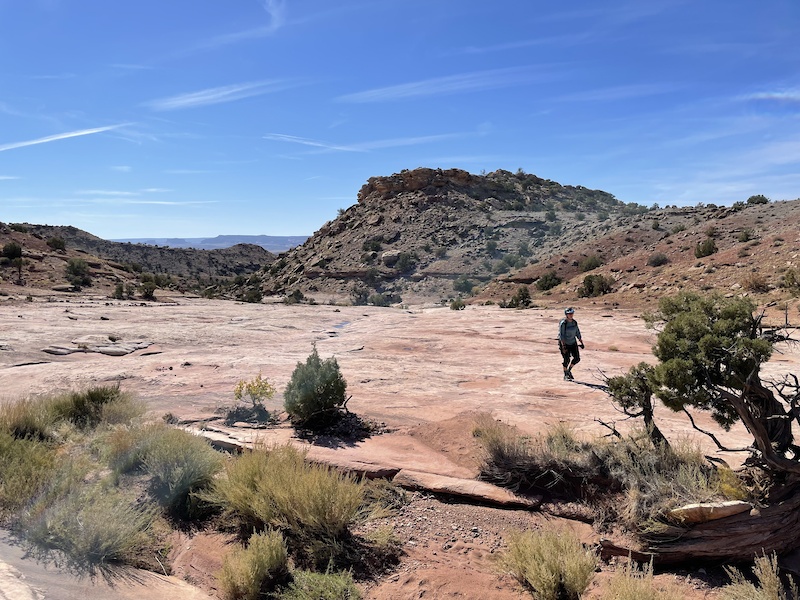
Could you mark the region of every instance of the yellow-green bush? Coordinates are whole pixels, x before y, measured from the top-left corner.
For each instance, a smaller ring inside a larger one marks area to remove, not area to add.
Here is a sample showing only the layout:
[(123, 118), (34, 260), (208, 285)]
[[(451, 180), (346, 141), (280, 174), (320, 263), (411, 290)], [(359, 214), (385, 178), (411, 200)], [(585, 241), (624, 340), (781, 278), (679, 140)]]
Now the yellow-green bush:
[(726, 568), (726, 572), (731, 577), (732, 583), (723, 588), (721, 596), (723, 600), (798, 600), (800, 594), (792, 579), (787, 590), (780, 578), (776, 554), (756, 558), (753, 572), (756, 578), (756, 582), (751, 581), (735, 568)]
[(360, 600), (362, 596), (359, 590), (355, 585), (351, 574), (347, 572), (332, 573), (334, 572), (321, 573), (301, 570), (293, 573), (294, 580), (288, 588), (281, 593), (280, 600)]
[(287, 550), (282, 536), (277, 530), (252, 534), (246, 548), (238, 549), (225, 558), (219, 578), (222, 593), (225, 600), (256, 600), (273, 591), (276, 585), (284, 580), (288, 574), (288, 559)]
[(577, 600), (586, 589), (591, 581), (597, 564), (597, 558), (593, 552), (580, 543), (575, 534), (569, 531), (541, 530), (512, 533), (508, 542), (508, 547), (500, 556), (500, 564), (519, 581), (533, 592), (538, 600)]
[(27, 504), (50, 480), (56, 469), (56, 452), (44, 443), (34, 439), (17, 439), (7, 432), (0, 431), (0, 520), (4, 520)]
[(278, 528), (291, 537), (309, 539), (333, 539), (345, 534), (358, 517), (364, 495), (364, 487), (351, 476), (342, 474), (326, 466), (307, 463), (303, 452), (287, 445), (268, 449), (261, 448), (245, 453), (229, 462), (225, 470), (225, 476), (216, 479), (204, 497), (221, 507), (225, 512), (249, 529)]
[(615, 572), (601, 598), (603, 600), (680, 600), (685, 596), (675, 584), (668, 584), (660, 587), (656, 585), (653, 576), (652, 565), (648, 564), (639, 569), (629, 561)]

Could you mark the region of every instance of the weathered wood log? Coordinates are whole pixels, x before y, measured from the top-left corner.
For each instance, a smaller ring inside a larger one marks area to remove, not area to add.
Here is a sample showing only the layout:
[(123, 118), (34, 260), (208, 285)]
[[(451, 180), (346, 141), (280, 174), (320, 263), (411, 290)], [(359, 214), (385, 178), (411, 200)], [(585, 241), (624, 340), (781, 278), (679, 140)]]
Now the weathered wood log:
[(651, 542), (635, 550), (646, 555), (652, 555), (655, 563), (663, 565), (700, 562), (723, 563), (750, 561), (757, 556), (774, 552), (781, 554), (800, 547), (800, 493), (795, 493), (776, 503), (761, 509), (756, 509), (725, 518), (694, 525), (672, 539)]

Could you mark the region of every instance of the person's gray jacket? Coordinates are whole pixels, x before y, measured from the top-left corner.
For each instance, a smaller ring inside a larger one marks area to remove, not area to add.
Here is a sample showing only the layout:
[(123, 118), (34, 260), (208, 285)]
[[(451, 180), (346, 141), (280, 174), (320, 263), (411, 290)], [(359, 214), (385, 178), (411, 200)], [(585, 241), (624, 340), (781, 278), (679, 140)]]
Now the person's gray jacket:
[(562, 318), (559, 324), (558, 341), (568, 345), (572, 345), (576, 344), (578, 340), (582, 338), (577, 321), (573, 318), (571, 322), (566, 318)]

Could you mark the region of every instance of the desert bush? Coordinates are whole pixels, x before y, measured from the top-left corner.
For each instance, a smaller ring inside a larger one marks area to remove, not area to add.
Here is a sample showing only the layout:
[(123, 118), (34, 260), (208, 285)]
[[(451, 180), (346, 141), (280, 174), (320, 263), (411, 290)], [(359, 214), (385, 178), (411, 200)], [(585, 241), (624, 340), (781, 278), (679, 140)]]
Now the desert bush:
[(61, 237), (51, 237), (46, 242), (49, 247), (54, 250), (58, 250), (63, 251), (66, 249), (66, 245), (65, 240)]
[(581, 272), (587, 272), (595, 269), (601, 266), (603, 263), (602, 259), (596, 255), (591, 255), (579, 261), (579, 268)]
[(56, 451), (44, 443), (34, 439), (18, 439), (4, 431), (0, 431), (0, 522), (4, 521), (14, 513), (26, 505), (51, 478), (56, 466)]
[(406, 252), (401, 252), (398, 256), (397, 260), (394, 266), (397, 272), (401, 273), (405, 273), (411, 271), (415, 267), (416, 263), (416, 257), (410, 253)]
[(70, 283), (76, 287), (90, 286), (92, 281), (88, 264), (85, 260), (78, 258), (70, 258), (65, 268), (65, 277)]
[(305, 363), (298, 362), (284, 391), (284, 406), (291, 419), (298, 424), (312, 429), (325, 424), (338, 415), (346, 403), (346, 382), (340, 371), (338, 363), (334, 357), (321, 360), (314, 344), (312, 352), (307, 358)]
[(647, 261), (647, 265), (652, 267), (656, 267), (664, 265), (670, 262), (668, 256), (662, 252), (656, 252), (649, 256)]
[(681, 600), (684, 596), (682, 592), (676, 585), (671, 583), (661, 587), (657, 587), (653, 577), (652, 564), (647, 564), (641, 569), (635, 566), (631, 560), (618, 569), (614, 574), (600, 600)]
[(463, 300), (459, 298), (454, 298), (450, 303), (450, 309), (458, 311), (459, 310), (464, 310), (466, 306)]
[(538, 600), (578, 600), (593, 578), (598, 559), (593, 552), (580, 543), (575, 534), (569, 531), (539, 530), (512, 533), (508, 541), (508, 547), (500, 559), (500, 564), (535, 595)]
[(789, 268), (781, 277), (781, 287), (786, 288), (794, 292), (800, 290), (800, 273), (797, 269), (793, 268)]
[(749, 273), (742, 279), (741, 283), (742, 287), (748, 291), (756, 293), (764, 293), (770, 290), (766, 277), (760, 273)]
[(68, 392), (52, 398), (50, 404), (52, 412), (56, 421), (68, 421), (77, 427), (85, 429), (96, 427), (102, 420), (105, 406), (112, 403), (129, 401), (129, 398), (125, 398), (125, 394), (116, 386), (99, 386), (80, 391)]
[(754, 232), (752, 228), (744, 228), (737, 236), (737, 240), (743, 243), (751, 241), (755, 236)]
[(256, 600), (270, 593), (287, 578), (289, 571), (287, 549), (282, 535), (276, 531), (268, 531), (261, 533), (255, 533), (250, 537), (247, 547), (235, 550), (225, 558), (219, 578), (223, 598), (227, 600)]
[(458, 292), (466, 294), (471, 294), (474, 287), (474, 283), (462, 275), (456, 279), (453, 283), (453, 289)]
[(3, 246), (2, 256), (10, 260), (21, 258), (23, 253), (21, 245), (15, 242), (9, 242)]
[(254, 406), (265, 403), (263, 402), (272, 398), (276, 392), (276, 387), (259, 373), (256, 377), (249, 381), (244, 380), (240, 380), (234, 388), (234, 396), (238, 402), (246, 396)]
[(759, 194), (757, 195), (753, 195), (748, 198), (746, 202), (751, 205), (758, 204), (769, 204), (769, 198), (763, 195)]
[(676, 234), (686, 230), (686, 226), (683, 224), (676, 224), (676, 225), (672, 227), (670, 231), (671, 231), (672, 234)]
[(214, 476), (222, 468), (222, 456), (213, 449), (205, 439), (182, 430), (164, 426), (161, 431), (161, 435), (153, 436), (142, 458), (143, 471), (150, 476), (149, 489), (153, 497), (168, 511), (173, 515), (181, 517), (191, 516), (198, 513), (197, 502), (189, 495), (209, 486)]
[(144, 281), (139, 288), (142, 298), (148, 300), (156, 300), (155, 292), (158, 286), (154, 281)]
[(32, 519), (26, 519), (23, 526), (24, 538), (42, 554), (55, 553), (64, 557), (69, 565), (91, 572), (97, 568), (102, 569), (116, 563), (142, 565), (142, 555), (151, 556), (157, 551), (158, 541), (149, 535), (157, 515), (153, 508), (142, 504), (137, 505), (119, 491), (96, 484), (92, 486), (76, 486), (65, 495), (55, 500)]
[(9, 223), (9, 228), (14, 231), (21, 233), (28, 233), (29, 231), (28, 227), (23, 224), (19, 223)]
[(112, 294), (112, 298), (120, 300), (124, 299), (125, 295), (124, 294), (124, 287), (122, 282), (118, 282), (115, 286), (115, 288)]
[(554, 270), (549, 270), (544, 274), (536, 281), (536, 285), (537, 289), (541, 291), (545, 291), (554, 288), (562, 282), (561, 278), (558, 276)]
[(756, 558), (753, 570), (756, 579), (755, 583), (751, 581), (736, 568), (724, 567), (733, 582), (723, 588), (721, 595), (722, 600), (798, 600), (800, 594), (793, 580), (790, 580), (788, 589), (781, 580), (778, 567), (776, 554)]
[(686, 503), (727, 499), (743, 499), (745, 492), (737, 477), (728, 470), (717, 470), (708, 465), (699, 449), (687, 442), (679, 442), (670, 447), (653, 443), (645, 430), (634, 430), (616, 441), (600, 440), (586, 441), (578, 439), (570, 429), (560, 425), (539, 436), (523, 438), (488, 417), (480, 421), (476, 430), (486, 453), (480, 476), (485, 480), (510, 487), (564, 493), (589, 499), (623, 491), (613, 509), (624, 525), (644, 536), (658, 536), (670, 529), (666, 513), (671, 509)]
[(713, 238), (709, 237), (707, 239), (697, 244), (694, 251), (696, 258), (701, 258), (709, 256), (717, 252), (717, 247), (715, 242)]
[(219, 507), (245, 530), (262, 530), (269, 527), (284, 531), (288, 541), (301, 547), (316, 541), (331, 542), (343, 536), (359, 516), (364, 496), (364, 486), (351, 476), (342, 474), (323, 465), (306, 463), (304, 453), (290, 446), (280, 446), (268, 449), (260, 448), (243, 454), (226, 465), (224, 476), (215, 479), (209, 490), (201, 496)]
[(352, 575), (348, 572), (331, 572), (319, 573), (311, 571), (300, 570), (293, 573), (293, 581), (286, 590), (281, 593), (281, 600), (361, 600), (361, 593), (354, 583)]
[(611, 292), (614, 281), (612, 277), (598, 274), (596, 275), (589, 275), (585, 276), (582, 285), (578, 290), (579, 297), (596, 297)]
[(507, 304), (508, 307), (513, 308), (528, 308), (531, 304), (531, 298), (529, 288), (525, 285), (521, 285)]
[(389, 307), (391, 304), (391, 299), (387, 296), (383, 294), (371, 294), (368, 298), (367, 303), (377, 307)]
[(47, 398), (39, 397), (35, 398), (27, 398), (14, 402), (0, 404), (0, 431), (5, 432), (18, 439), (27, 439), (46, 440), (51, 438), (55, 421)]

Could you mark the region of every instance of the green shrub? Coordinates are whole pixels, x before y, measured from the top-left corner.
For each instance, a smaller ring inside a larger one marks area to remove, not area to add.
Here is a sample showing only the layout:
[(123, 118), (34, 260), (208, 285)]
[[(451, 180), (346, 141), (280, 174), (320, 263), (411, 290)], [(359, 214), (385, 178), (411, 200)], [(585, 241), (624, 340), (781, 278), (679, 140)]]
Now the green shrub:
[(9, 242), (3, 246), (2, 256), (10, 260), (21, 258), (23, 253), (21, 245), (15, 242)]
[(120, 300), (124, 299), (124, 287), (122, 282), (118, 282), (115, 286), (114, 292), (112, 294), (112, 298)]
[(466, 305), (465, 304), (462, 299), (458, 298), (454, 299), (450, 302), (450, 309), (458, 311), (459, 310), (464, 310)]
[(14, 231), (21, 233), (28, 233), (29, 231), (28, 227), (23, 224), (19, 223), (9, 223), (9, 228), (13, 230)]
[(592, 255), (582, 259), (579, 263), (579, 268), (581, 272), (587, 272), (595, 269), (601, 266), (603, 263), (602, 259), (596, 255)]
[(528, 308), (531, 304), (531, 298), (529, 288), (525, 285), (521, 285), (508, 303), (507, 306), (511, 308)]
[(141, 284), (140, 288), (140, 292), (143, 299), (151, 300), (156, 300), (155, 292), (158, 287), (154, 281), (146, 281)]
[(718, 251), (717, 247), (713, 238), (709, 237), (707, 239), (699, 243), (695, 248), (694, 253), (696, 258), (701, 258), (709, 256), (717, 252)]
[(392, 304), (390, 298), (385, 295), (381, 294), (373, 294), (369, 296), (367, 303), (377, 307), (388, 307)]
[(597, 559), (593, 552), (580, 543), (575, 534), (567, 530), (561, 531), (546, 530), (534, 531), (528, 531), (512, 533), (508, 542), (508, 547), (501, 557), (500, 562), (516, 579), (531, 590), (538, 600), (578, 600), (590, 583), (597, 565)]
[(455, 291), (466, 294), (471, 294), (474, 287), (474, 283), (462, 275), (453, 282), (453, 287)]
[(5, 432), (18, 439), (48, 440), (52, 435), (52, 431), (55, 421), (48, 399), (41, 398), (28, 398), (13, 402), (0, 404), (0, 431)]
[(331, 573), (333, 572), (319, 573), (301, 570), (293, 573), (293, 582), (280, 596), (282, 600), (360, 600), (362, 596), (355, 584), (351, 574), (347, 572)]
[(90, 286), (92, 281), (88, 264), (85, 260), (78, 258), (70, 258), (65, 268), (65, 275), (67, 280), (73, 285), (78, 288), (85, 286)]
[(745, 243), (750, 241), (755, 238), (755, 234), (752, 228), (744, 228), (737, 236), (737, 240), (740, 242)]
[(758, 204), (769, 204), (769, 198), (763, 195), (759, 194), (760, 195), (756, 195), (750, 196), (747, 200), (747, 204), (753, 205)]
[(56, 451), (45, 444), (35, 439), (18, 439), (6, 432), (0, 430), (0, 522), (4, 521), (27, 504), (51, 478), (56, 466)]
[(317, 541), (329, 542), (343, 536), (359, 516), (364, 497), (364, 486), (351, 476), (340, 473), (324, 465), (306, 463), (304, 453), (290, 446), (281, 446), (269, 449), (260, 448), (244, 453), (226, 465), (224, 476), (215, 479), (209, 490), (201, 496), (218, 506), (231, 518), (238, 522), (244, 530), (262, 530), (268, 527), (279, 529), (285, 533), (287, 539), (302, 546)]
[(402, 273), (406, 273), (413, 269), (416, 263), (416, 258), (411, 254), (407, 252), (401, 252), (394, 266), (397, 272)]
[(776, 554), (756, 558), (753, 570), (757, 583), (752, 582), (737, 569), (724, 567), (733, 582), (722, 589), (721, 600), (798, 600), (800, 594), (793, 580), (790, 580), (788, 591), (781, 580)]
[(652, 267), (656, 267), (664, 265), (670, 262), (667, 255), (661, 252), (656, 252), (649, 256), (647, 261), (647, 265)]
[(559, 285), (562, 281), (560, 277), (556, 273), (554, 270), (550, 270), (541, 276), (536, 282), (536, 286), (538, 290), (543, 291), (549, 290)]
[(58, 250), (63, 251), (66, 249), (66, 245), (65, 240), (61, 237), (51, 237), (46, 242), (49, 247), (54, 250)]
[(223, 598), (227, 600), (257, 600), (272, 592), (276, 586), (288, 577), (288, 558), (286, 546), (282, 535), (277, 530), (252, 534), (246, 548), (236, 550), (225, 558), (219, 578)]
[(614, 279), (603, 275), (598, 274), (596, 275), (589, 275), (585, 276), (582, 285), (578, 290), (578, 295), (581, 297), (596, 297), (611, 292), (614, 281)]
[(300, 425), (314, 428), (329, 422), (332, 418), (337, 416), (346, 403), (346, 382), (341, 374), (337, 360), (332, 357), (322, 361), (314, 344), (312, 353), (308, 356), (305, 363), (298, 363), (284, 392), (284, 407), (292, 420)]
[(243, 397), (247, 396), (251, 402), (253, 406), (259, 405), (263, 405), (264, 401), (272, 398), (276, 392), (275, 386), (271, 383), (259, 373), (256, 377), (249, 381), (244, 380), (240, 380), (234, 389), (234, 396), (237, 401), (241, 401)]

